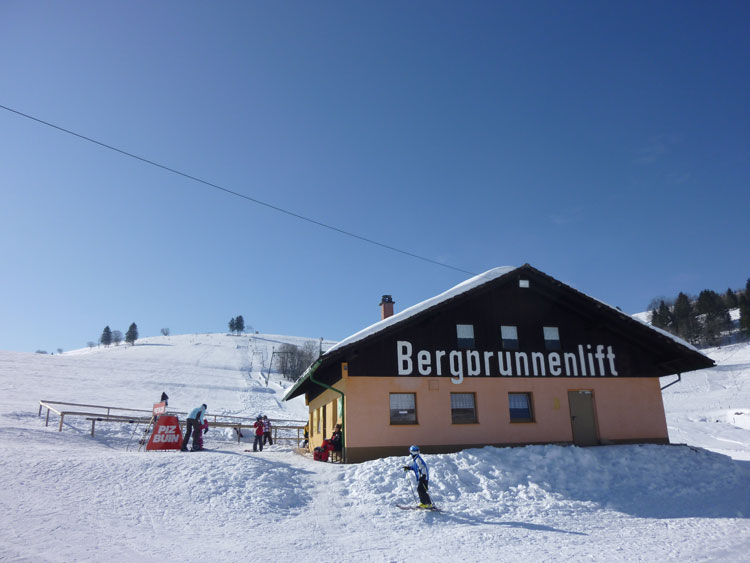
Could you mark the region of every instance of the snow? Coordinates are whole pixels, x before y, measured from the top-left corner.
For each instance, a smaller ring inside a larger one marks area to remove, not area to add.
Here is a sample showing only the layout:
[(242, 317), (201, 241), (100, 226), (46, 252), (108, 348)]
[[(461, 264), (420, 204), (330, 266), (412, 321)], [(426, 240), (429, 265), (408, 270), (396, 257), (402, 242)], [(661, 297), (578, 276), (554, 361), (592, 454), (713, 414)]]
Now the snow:
[(421, 302), (378, 322), (371, 325), (339, 342), (327, 351), (332, 352), (355, 342), (362, 340), (386, 328), (408, 319), (428, 309), (477, 287), (507, 274), (518, 268), (509, 266), (492, 269), (471, 278), (438, 295)]
[(414, 503), (413, 479), (399, 470), (407, 457), (387, 458), (349, 466), (316, 462), (283, 444), (248, 454), (248, 438), (238, 445), (231, 432), (215, 428), (206, 435), (207, 452), (186, 454), (126, 451), (133, 426), (101, 423), (92, 439), (87, 422), (72, 418), (59, 433), (55, 416), (47, 428), (38, 413), (39, 398), (149, 409), (165, 390), (174, 410), (185, 411), (205, 401), (211, 413), (305, 420), (305, 400), (280, 401), (291, 384), (275, 374), (266, 382), (271, 349), (282, 341), (302, 345), (308, 339), (271, 335), (200, 334), (140, 339), (136, 346), (87, 349), (56, 356), (0, 352), (0, 409), (4, 450), (0, 485), (0, 560), (9, 561), (280, 561), (310, 559), (373, 562), (412, 561), (746, 561), (750, 542), (750, 350), (748, 343), (704, 351), (718, 363), (715, 368), (688, 374), (663, 392), (671, 441), (688, 445), (635, 445), (586, 448), (551, 446), (470, 449), (456, 454), (424, 455), (431, 472), (431, 494), (444, 513), (397, 510), (395, 503)]
[[(328, 353), (364, 339), (391, 326), (408, 319), (428, 309), (509, 273), (519, 268), (510, 266), (503, 266), (494, 268), (467, 280), (438, 295), (419, 303), (374, 324), (346, 338), (330, 348)], [(628, 315), (617, 308), (589, 295), (579, 291), (580, 294), (610, 309), (619, 315), (636, 321), (683, 346), (695, 351), (701, 352), (691, 344), (679, 337), (667, 331), (650, 324), (650, 313), (639, 313), (632, 315)]]

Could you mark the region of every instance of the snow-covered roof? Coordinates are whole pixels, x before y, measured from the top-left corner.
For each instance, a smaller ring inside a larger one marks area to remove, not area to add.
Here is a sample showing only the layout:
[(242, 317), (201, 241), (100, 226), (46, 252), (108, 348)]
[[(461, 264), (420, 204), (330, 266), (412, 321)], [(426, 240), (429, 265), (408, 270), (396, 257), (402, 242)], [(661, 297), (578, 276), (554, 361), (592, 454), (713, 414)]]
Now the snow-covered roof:
[(324, 356), (353, 343), (362, 340), (387, 328), (410, 318), (430, 308), (486, 283), (509, 273), (518, 267), (504, 266), (494, 268), (467, 280), (438, 295), (410, 307), (390, 317), (373, 324), (341, 341), (327, 351)]

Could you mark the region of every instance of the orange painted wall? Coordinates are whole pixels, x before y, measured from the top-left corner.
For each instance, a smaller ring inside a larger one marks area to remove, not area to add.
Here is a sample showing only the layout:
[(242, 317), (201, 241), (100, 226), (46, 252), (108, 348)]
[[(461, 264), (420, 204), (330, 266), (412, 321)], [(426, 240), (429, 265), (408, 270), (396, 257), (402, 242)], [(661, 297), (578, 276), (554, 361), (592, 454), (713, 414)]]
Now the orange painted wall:
[[(417, 443), (424, 445), (458, 444), (473, 445), (511, 443), (573, 442), (567, 394), (569, 390), (592, 390), (599, 437), (601, 442), (647, 439), (669, 439), (658, 378), (466, 378), (461, 385), (452, 384), (449, 378), (389, 377), (346, 377), (346, 394), (345, 433), (347, 447), (367, 447), (390, 446)], [(412, 392), (416, 394), (418, 425), (389, 425), (389, 396), (390, 392)], [(450, 412), (450, 392), (475, 392), (479, 424), (452, 424)], [(535, 423), (509, 423), (508, 392), (526, 392), (532, 394)], [(318, 405), (326, 400), (322, 395), (317, 401)]]

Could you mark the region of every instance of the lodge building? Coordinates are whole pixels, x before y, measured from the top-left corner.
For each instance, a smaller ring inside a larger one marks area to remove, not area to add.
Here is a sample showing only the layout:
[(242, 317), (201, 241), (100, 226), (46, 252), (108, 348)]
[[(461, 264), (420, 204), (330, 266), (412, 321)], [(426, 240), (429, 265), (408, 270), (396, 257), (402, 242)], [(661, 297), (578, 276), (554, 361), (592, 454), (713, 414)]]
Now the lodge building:
[(566, 444), (669, 443), (659, 377), (711, 367), (714, 362), (680, 339), (645, 324), (527, 265), (495, 268), (395, 315), (393, 298), (385, 294), (381, 302), (381, 321), (339, 342), (312, 364), (285, 397), (285, 401), (304, 394), (309, 410), (310, 447), (319, 446), (339, 422), (344, 428), (344, 458), (349, 463), (393, 455), (403, 455), (411, 443), (419, 444), (425, 453), (453, 452), (472, 447), (535, 444)]

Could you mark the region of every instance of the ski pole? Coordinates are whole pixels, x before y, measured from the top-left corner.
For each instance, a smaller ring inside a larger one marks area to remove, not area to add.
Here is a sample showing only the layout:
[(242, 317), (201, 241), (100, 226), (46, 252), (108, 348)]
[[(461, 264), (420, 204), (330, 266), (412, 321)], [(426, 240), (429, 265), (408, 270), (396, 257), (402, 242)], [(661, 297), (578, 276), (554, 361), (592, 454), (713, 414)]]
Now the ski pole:
[(414, 485), (412, 484), (410, 480), (410, 476), (406, 473), (404, 474), (409, 480), (410, 486), (410, 490), (415, 501), (415, 502), (419, 502), (418, 501), (414, 488)]

